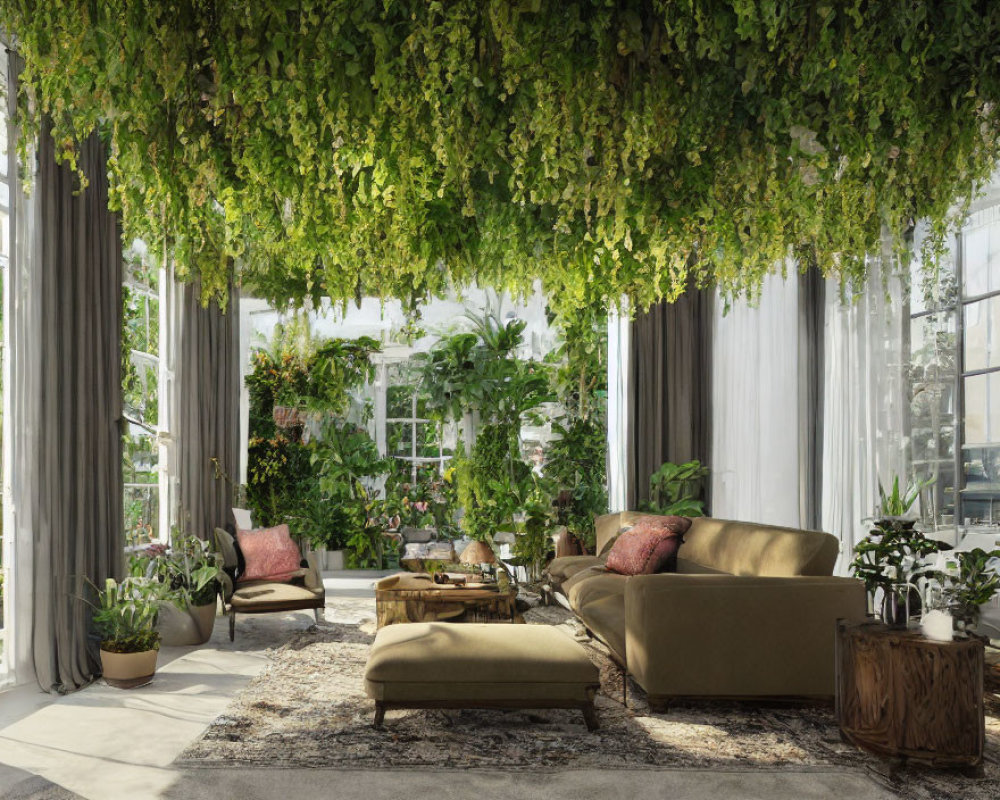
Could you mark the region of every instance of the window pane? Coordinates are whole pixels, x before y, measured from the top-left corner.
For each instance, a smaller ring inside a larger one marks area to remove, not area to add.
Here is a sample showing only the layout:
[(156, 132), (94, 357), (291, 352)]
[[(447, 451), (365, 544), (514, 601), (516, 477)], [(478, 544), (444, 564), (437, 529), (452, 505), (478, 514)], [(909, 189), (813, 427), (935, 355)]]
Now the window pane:
[(992, 226), (982, 226), (965, 230), (962, 235), (963, 247), (963, 294), (967, 297), (980, 295), (997, 288), (997, 278), (991, 278), (991, 264), (996, 258), (1000, 267), (1000, 254), (994, 252), (1000, 244), (1000, 236), (992, 232)]
[(387, 422), (386, 427), (387, 454), (401, 456), (411, 456), (411, 435), (412, 425), (408, 422)]
[(964, 452), (965, 487), (963, 491), (963, 516), (974, 524), (1000, 521), (1000, 474), (1000, 447), (971, 448)]
[(926, 520), (945, 527), (954, 524), (956, 494), (955, 451), (957, 444), (956, 417), (956, 389), (957, 369), (955, 312), (943, 312), (913, 318), (910, 322), (910, 358), (908, 362), (911, 460), (915, 479), (933, 481), (931, 487), (924, 492), (922, 500)]
[(964, 312), (964, 371), (971, 371), (1000, 366), (1000, 296), (998, 296), (966, 305)]
[(964, 433), (963, 440), (965, 444), (974, 445), (987, 442), (987, 425), (988, 375), (970, 376), (964, 379)]
[(412, 395), (413, 389), (409, 386), (401, 385), (403, 386), (390, 386), (387, 391), (386, 404), (386, 413), (387, 417), (398, 417), (409, 418), (412, 413)]

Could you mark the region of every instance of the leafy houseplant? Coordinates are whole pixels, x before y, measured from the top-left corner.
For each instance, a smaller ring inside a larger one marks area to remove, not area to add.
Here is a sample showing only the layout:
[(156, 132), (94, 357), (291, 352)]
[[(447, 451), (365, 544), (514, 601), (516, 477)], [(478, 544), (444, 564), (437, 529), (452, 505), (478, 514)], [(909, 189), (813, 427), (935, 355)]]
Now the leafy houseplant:
[(473, 539), (489, 542), (504, 522), (513, 518), (521, 508), (521, 500), (530, 494), (534, 482), (531, 470), (522, 460), (514, 455), (517, 441), (517, 431), (511, 423), (485, 425), (467, 457), (460, 453), (456, 457), (456, 473), (459, 503), (465, 509), (461, 527)]
[(881, 617), (885, 623), (898, 627), (907, 625), (904, 610), (907, 604), (920, 596), (914, 590), (917, 581), (927, 577), (933, 570), (922, 561), (926, 557), (948, 546), (943, 543), (929, 539), (920, 532), (894, 521), (878, 525), (867, 537), (854, 547), (855, 557), (851, 564), (852, 572), (864, 582), (870, 597), (874, 599), (877, 590), (882, 590)]
[(364, 568), (382, 568), (386, 561), (388, 542), (378, 521), (381, 514), (381, 506), (376, 491), (371, 488), (376, 479), (390, 471), (392, 465), (390, 460), (380, 456), (376, 444), (365, 430), (351, 424), (329, 419), (323, 425), (320, 436), (311, 445), (311, 460), (319, 474), (319, 488), (330, 501), (339, 507), (340, 534), (348, 549), (349, 566)]
[(567, 422), (553, 422), (552, 429), (560, 437), (550, 444), (546, 453), (545, 478), (555, 491), (558, 505), (558, 523), (563, 525), (591, 552), (595, 547), (594, 517), (607, 512), (606, 463), (606, 438), (603, 424), (593, 415), (587, 418), (578, 417)]
[(129, 577), (119, 582), (109, 578), (102, 589), (95, 586), (98, 601), (91, 604), (94, 610), (92, 618), (101, 638), (100, 646), (103, 676), (108, 683), (119, 688), (131, 688), (150, 682), (155, 671), (156, 657), (160, 644), (160, 634), (155, 627), (164, 587), (158, 581), (143, 577)]
[(208, 543), (193, 536), (185, 536), (175, 529), (170, 549), (154, 543), (130, 557), (130, 574), (134, 577), (156, 581), (162, 585), (161, 606), (158, 624), (163, 644), (170, 646), (182, 646), (202, 644), (210, 639), (217, 611), (216, 599), (219, 591), (222, 569), (219, 556)]
[(650, 498), (643, 509), (659, 514), (693, 517), (704, 515), (704, 482), (709, 473), (708, 468), (702, 466), (698, 459), (679, 464), (666, 462), (650, 476)]
[(512, 565), (525, 567), (529, 580), (537, 580), (552, 548), (551, 535), (553, 521), (551, 505), (545, 501), (544, 497), (536, 493), (529, 500), (526, 505), (524, 522), (514, 524), (516, 535), (514, 546), (514, 558), (508, 561)]
[(967, 629), (978, 624), (981, 613), (981, 606), (991, 600), (1000, 590), (1000, 549), (988, 552), (978, 548), (972, 550), (956, 553), (958, 570), (956, 574), (941, 574), (937, 576), (943, 586), (943, 595), (947, 603), (953, 610), (953, 615), (963, 628)]

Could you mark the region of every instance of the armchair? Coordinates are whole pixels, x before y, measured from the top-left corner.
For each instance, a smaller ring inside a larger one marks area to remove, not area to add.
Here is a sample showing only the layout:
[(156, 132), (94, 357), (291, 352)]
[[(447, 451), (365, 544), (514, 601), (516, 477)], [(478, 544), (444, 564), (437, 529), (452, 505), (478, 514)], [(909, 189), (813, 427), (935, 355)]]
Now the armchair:
[(317, 622), (322, 621), (325, 604), (325, 591), (314, 553), (302, 562), (303, 566), (290, 582), (259, 580), (234, 583), (233, 576), (238, 565), (238, 559), (235, 540), (227, 531), (217, 528), (214, 533), (215, 548), (222, 556), (225, 573), (222, 579), (223, 610), (229, 617), (230, 642), (235, 640), (236, 613), (251, 614), (273, 613), (298, 610), (313, 610)]

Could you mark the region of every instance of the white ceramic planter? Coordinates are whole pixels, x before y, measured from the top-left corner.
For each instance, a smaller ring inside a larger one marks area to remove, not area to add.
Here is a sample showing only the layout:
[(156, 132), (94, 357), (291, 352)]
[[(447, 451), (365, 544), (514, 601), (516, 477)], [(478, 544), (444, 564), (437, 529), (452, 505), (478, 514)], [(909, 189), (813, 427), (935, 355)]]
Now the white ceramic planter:
[(160, 608), (157, 624), (157, 628), (161, 635), (161, 645), (166, 646), (190, 646), (204, 644), (211, 637), (217, 612), (217, 605), (214, 600), (211, 604), (191, 607), (186, 610), (179, 609), (172, 603), (163, 603)]
[(133, 688), (147, 684), (152, 680), (155, 672), (158, 650), (153, 650), (137, 653), (115, 653), (101, 649), (100, 653), (103, 677), (108, 684), (115, 687), (124, 689)]
[(317, 566), (321, 572), (344, 570), (345, 559), (343, 550), (328, 550), (324, 545), (311, 550), (315, 556)]
[(333, 550), (327, 552), (326, 567), (324, 568), (328, 571), (340, 571), (345, 569), (345, 555), (343, 550)]

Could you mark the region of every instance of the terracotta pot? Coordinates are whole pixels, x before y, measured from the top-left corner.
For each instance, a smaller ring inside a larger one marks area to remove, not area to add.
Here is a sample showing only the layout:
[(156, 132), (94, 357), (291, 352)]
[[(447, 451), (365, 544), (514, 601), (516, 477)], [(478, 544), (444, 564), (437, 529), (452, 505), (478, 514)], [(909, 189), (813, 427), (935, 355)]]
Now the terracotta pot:
[(185, 610), (179, 609), (172, 603), (163, 603), (160, 608), (156, 629), (161, 633), (161, 645), (166, 646), (190, 646), (204, 644), (211, 636), (217, 611), (216, 601), (209, 604), (191, 607)]
[(136, 653), (115, 653), (100, 649), (103, 677), (108, 684), (115, 687), (124, 689), (133, 688), (150, 683), (155, 672), (158, 650), (152, 650)]

